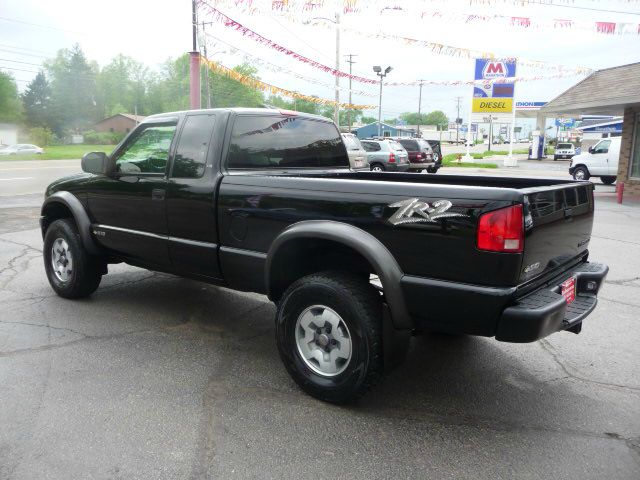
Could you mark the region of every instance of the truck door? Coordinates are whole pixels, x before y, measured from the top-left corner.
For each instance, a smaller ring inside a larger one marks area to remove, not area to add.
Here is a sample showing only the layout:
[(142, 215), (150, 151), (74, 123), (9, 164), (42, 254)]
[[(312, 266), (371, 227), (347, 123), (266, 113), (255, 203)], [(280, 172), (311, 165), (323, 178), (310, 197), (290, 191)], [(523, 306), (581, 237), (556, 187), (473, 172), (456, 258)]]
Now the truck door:
[(610, 143), (611, 145), (611, 140), (607, 139), (602, 141), (595, 145), (591, 154), (589, 170), (592, 176), (609, 175), (608, 160)]
[(190, 113), (183, 123), (172, 162), (167, 191), (167, 216), (170, 258), (176, 271), (181, 274), (221, 278), (218, 260), (218, 246), (216, 220), (215, 192), (219, 176), (219, 169), (214, 169), (214, 160), (218, 157), (222, 136), (214, 133), (216, 125), (216, 114), (204, 113)]
[(178, 121), (177, 117), (144, 122), (132, 134), (127, 140), (111, 157), (111, 161), (115, 163), (114, 172), (108, 176), (97, 176), (92, 181), (88, 196), (88, 203), (93, 222), (92, 229), (96, 239), (108, 248), (131, 260), (131, 262), (164, 269), (170, 266), (167, 244), (167, 234), (165, 208), (165, 191), (167, 183), (166, 173), (170, 151)]

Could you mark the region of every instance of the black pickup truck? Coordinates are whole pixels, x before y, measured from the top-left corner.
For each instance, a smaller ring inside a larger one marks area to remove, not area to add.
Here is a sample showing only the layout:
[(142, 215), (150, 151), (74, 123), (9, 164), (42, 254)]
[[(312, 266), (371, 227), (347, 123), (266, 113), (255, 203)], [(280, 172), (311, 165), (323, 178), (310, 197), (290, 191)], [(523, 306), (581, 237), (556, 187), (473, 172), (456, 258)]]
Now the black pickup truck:
[(121, 262), (236, 289), (264, 294), (277, 305), (276, 336), (280, 356), (292, 377), (307, 393), (330, 402), (346, 402), (363, 394), (388, 369), (402, 360), (411, 334), (428, 331), (485, 336), (508, 342), (531, 342), (558, 331), (580, 332), (583, 319), (596, 307), (597, 293), (609, 268), (587, 261), (594, 211), (592, 183), (558, 180), (349, 171), (347, 154), (336, 125), (321, 117), (286, 111), (258, 109), (216, 109), (153, 115), (140, 124), (110, 155), (93, 152), (82, 157), (82, 173), (56, 181), (48, 187), (41, 213), (45, 268), (51, 286), (62, 298), (80, 298), (94, 293), (110, 263)]

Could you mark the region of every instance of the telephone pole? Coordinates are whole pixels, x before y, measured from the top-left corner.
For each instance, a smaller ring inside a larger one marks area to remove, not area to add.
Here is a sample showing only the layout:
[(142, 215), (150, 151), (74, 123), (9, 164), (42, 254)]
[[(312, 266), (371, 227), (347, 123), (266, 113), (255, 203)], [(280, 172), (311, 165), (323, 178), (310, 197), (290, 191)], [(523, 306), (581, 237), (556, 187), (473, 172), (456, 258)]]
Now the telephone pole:
[(197, 49), (197, 15), (196, 0), (192, 0), (192, 50), (190, 53), (190, 109), (200, 109), (200, 94), (201, 96), (200, 87), (200, 55)]
[(421, 116), (421, 96), (423, 84), (424, 80), (420, 79), (419, 82), (419, 97), (418, 114), (417, 135), (419, 138), (420, 136)]
[[(358, 56), (355, 54), (348, 54), (344, 56), (349, 58), (346, 63), (349, 63), (349, 72), (350, 76), (352, 75), (352, 66), (355, 62), (352, 58)], [(347, 112), (348, 120), (348, 125), (349, 133), (351, 133), (352, 120), (351, 114), (352, 112), (350, 107)], [(349, 79), (349, 105), (352, 106), (352, 81), (351, 77)]]
[[(210, 69), (207, 64), (205, 71), (205, 78), (207, 102), (207, 108), (210, 109), (211, 107), (211, 99), (210, 82), (209, 73)], [(205, 29), (205, 24), (203, 20), (202, 25), (202, 41), (204, 57), (208, 60), (207, 51), (207, 47)]]
[(459, 140), (459, 128), (461, 120), (460, 117), (460, 104), (462, 97), (458, 96), (454, 98), (456, 98), (457, 106), (456, 127), (456, 144), (458, 144)]
[[(336, 35), (336, 67), (335, 65), (336, 72), (340, 72), (340, 14), (337, 10), (335, 15)], [(335, 98), (334, 117), (334, 121), (339, 129), (339, 103), (340, 99), (339, 92), (339, 85), (340, 77), (337, 73), (335, 76)]]

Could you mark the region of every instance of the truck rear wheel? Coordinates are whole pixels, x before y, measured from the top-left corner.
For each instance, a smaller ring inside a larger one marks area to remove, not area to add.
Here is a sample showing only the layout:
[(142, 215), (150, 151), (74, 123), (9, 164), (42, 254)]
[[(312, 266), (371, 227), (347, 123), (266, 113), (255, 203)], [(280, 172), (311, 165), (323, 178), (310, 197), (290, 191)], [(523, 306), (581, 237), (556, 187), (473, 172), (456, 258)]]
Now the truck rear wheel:
[(334, 403), (345, 403), (357, 399), (370, 389), (381, 377), (383, 369), (382, 334), (382, 307), (379, 293), (364, 279), (350, 273), (336, 272), (324, 272), (306, 276), (298, 280), (287, 289), (280, 302), (276, 316), (276, 337), (280, 356), (290, 375), (305, 392), (319, 399)]
[(614, 176), (602, 176), (601, 179), (602, 183), (607, 185), (611, 185), (612, 184), (616, 181), (616, 177)]
[(61, 219), (53, 222), (47, 229), (44, 240), (43, 258), (48, 280), (52, 288), (59, 296), (70, 299), (81, 298), (91, 295), (99, 286), (105, 267), (104, 263), (99, 258), (89, 255), (82, 244), (76, 225), (71, 219)]

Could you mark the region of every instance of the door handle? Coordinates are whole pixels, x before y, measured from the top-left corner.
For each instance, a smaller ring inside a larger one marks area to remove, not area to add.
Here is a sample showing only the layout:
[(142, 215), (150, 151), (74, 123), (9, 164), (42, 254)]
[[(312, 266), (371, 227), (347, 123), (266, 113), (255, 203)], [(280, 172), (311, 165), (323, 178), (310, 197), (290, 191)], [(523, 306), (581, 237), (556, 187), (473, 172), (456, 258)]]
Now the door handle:
[(165, 196), (165, 190), (163, 189), (152, 189), (152, 193), (151, 194), (152, 200), (164, 200)]

